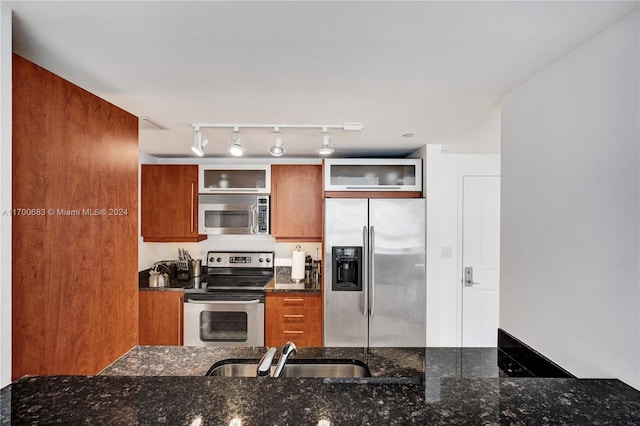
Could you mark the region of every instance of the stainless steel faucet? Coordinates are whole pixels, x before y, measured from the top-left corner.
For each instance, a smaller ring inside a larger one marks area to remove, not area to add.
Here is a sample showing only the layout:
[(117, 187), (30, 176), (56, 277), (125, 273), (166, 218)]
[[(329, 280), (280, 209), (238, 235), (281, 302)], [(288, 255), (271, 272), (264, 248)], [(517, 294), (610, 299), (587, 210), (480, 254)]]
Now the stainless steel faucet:
[(269, 376), (271, 369), (271, 365), (276, 352), (276, 348), (274, 347), (269, 349), (261, 359), (258, 364), (257, 371), (257, 376), (260, 377)]
[(284, 346), (282, 350), (282, 354), (278, 361), (276, 368), (273, 374), (273, 377), (279, 377), (289, 357), (296, 354), (297, 350), (296, 345), (292, 342), (287, 342)]

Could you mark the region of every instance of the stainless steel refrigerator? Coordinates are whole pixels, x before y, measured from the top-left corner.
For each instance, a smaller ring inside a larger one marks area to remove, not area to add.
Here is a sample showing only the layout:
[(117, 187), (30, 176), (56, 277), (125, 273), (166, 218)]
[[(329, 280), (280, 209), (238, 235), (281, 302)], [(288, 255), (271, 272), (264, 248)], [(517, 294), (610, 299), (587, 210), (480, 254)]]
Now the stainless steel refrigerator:
[(425, 259), (425, 199), (347, 199), (331, 198), (325, 200), (325, 275), (324, 346), (379, 347), (421, 347), (426, 345), (426, 282)]

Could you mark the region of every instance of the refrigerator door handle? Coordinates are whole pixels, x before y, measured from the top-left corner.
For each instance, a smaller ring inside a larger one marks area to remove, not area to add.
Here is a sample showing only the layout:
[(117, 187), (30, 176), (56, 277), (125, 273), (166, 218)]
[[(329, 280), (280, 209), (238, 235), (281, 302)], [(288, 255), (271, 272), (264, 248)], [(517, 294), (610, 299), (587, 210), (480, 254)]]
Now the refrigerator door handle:
[(371, 295), (369, 305), (369, 316), (372, 317), (374, 313), (375, 291), (375, 264), (374, 260), (375, 248), (375, 237), (374, 228), (372, 225), (370, 228), (369, 243), (369, 277), (370, 291)]
[(362, 267), (363, 275), (362, 279), (363, 287), (363, 310), (362, 314), (366, 317), (368, 314), (368, 258), (368, 236), (367, 227), (364, 225), (362, 230), (363, 236), (363, 247), (364, 251), (363, 260), (363, 269)]

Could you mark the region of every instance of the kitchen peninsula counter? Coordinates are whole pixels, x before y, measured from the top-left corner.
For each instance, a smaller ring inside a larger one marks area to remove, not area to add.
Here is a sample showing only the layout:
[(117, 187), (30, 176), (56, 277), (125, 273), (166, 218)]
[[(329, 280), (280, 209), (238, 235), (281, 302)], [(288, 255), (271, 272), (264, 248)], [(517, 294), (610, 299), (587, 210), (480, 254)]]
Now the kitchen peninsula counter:
[(16, 423), (165, 424), (319, 425), (384, 424), (589, 424), (640, 425), (640, 392), (617, 380), (590, 380), (520, 377), (509, 377), (497, 367), (497, 348), (371, 348), (301, 348), (296, 358), (354, 358), (368, 361), (373, 379), (272, 378), (202, 377), (213, 362), (228, 358), (257, 359), (265, 352), (263, 348), (136, 347), (96, 376), (24, 377), (1, 390), (1, 425)]

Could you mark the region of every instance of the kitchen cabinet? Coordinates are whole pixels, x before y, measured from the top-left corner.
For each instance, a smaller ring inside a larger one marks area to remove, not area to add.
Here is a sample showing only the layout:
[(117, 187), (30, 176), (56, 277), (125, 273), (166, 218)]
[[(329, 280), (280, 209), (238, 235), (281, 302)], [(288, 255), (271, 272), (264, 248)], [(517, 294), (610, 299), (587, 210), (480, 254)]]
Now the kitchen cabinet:
[(183, 345), (183, 311), (184, 295), (183, 291), (148, 291), (144, 290), (139, 292), (139, 345)]
[(323, 233), (322, 213), (323, 209), (322, 180), (322, 165), (273, 165), (272, 170), (271, 221), (271, 235), (279, 241), (321, 241)]
[[(3, 278), (1, 334), (3, 381), (25, 376), (78, 375), (95, 375), (138, 343), (138, 260), (138, 118), (60, 77), (17, 55), (8, 54), (2, 58), (2, 66), (12, 66), (13, 84), (2, 96), (13, 93), (12, 116), (13, 136), (2, 141), (7, 148), (13, 143), (12, 159), (5, 151), (1, 160), (12, 168), (13, 184), (6, 195), (8, 202), (3, 204), (3, 242), (10, 246), (3, 253)], [(6, 397), (4, 388), (0, 397), (2, 408), (0, 423), (26, 423), (4, 415)], [(55, 423), (41, 419), (40, 423)], [(8, 304), (12, 312), (4, 309)]]
[(148, 165), (141, 165), (141, 233), (145, 242), (195, 242), (205, 240), (207, 236), (198, 234), (198, 196), (197, 192), (198, 178), (198, 165)]
[(348, 197), (353, 198), (357, 192), (366, 192), (374, 195), (368, 195), (369, 198), (376, 197), (420, 197), (422, 190), (422, 160), (418, 159), (325, 159), (324, 164), (324, 189), (326, 197)]
[(288, 341), (292, 341), (298, 346), (323, 347), (323, 310), (322, 297), (320, 293), (315, 294), (287, 292), (285, 293), (267, 293), (265, 313), (265, 345), (281, 347)]
[(238, 193), (245, 194), (249, 193), (264, 194), (269, 194), (271, 190), (271, 165), (199, 165), (199, 183), (198, 192), (204, 194), (229, 194)]

